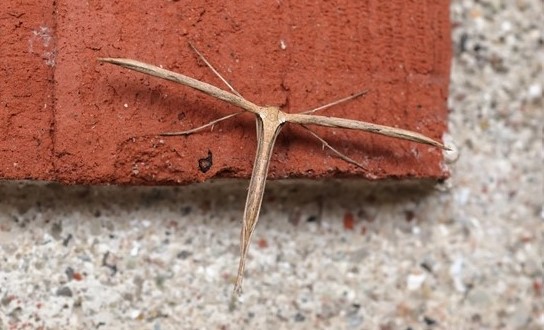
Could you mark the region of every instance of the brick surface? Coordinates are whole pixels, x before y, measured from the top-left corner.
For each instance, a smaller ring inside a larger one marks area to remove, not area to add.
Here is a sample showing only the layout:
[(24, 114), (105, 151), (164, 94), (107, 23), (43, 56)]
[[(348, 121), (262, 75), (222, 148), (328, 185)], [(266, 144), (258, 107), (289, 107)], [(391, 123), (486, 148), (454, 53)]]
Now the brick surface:
[[(2, 47), (0, 51), (1, 88), (0, 141), (0, 179), (27, 178), (75, 183), (171, 184), (195, 182), (218, 177), (246, 177), (250, 175), (256, 145), (253, 117), (246, 114), (189, 137), (158, 137), (157, 133), (183, 130), (200, 125), (238, 109), (188, 88), (96, 61), (96, 57), (127, 57), (158, 65), (224, 87), (187, 46), (189, 41), (197, 46), (242, 95), (256, 104), (281, 106), (287, 112), (306, 110), (368, 88), (368, 96), (326, 110), (323, 114), (369, 121), (418, 131), (439, 140), (446, 129), (446, 106), (450, 60), (450, 34), (448, 2), (365, 1), (309, 2), (242, 1), (225, 4), (202, 1), (116, 2), (62, 0), (24, 6), (17, 1), (7, 0), (0, 17)], [(345, 130), (315, 128), (317, 132), (337, 148), (368, 167), (367, 173), (335, 157), (304, 131), (294, 126), (286, 126), (279, 137), (270, 167), (271, 178), (302, 177), (356, 176), (373, 179), (396, 178), (443, 178), (447, 176), (440, 151), (412, 143)], [(209, 163), (203, 171), (202, 160)]]
[(54, 177), (53, 166), (54, 113), (53, 80), (55, 51), (53, 1), (28, 2), (12, 1), (4, 1), (0, 10), (0, 179), (49, 179)]

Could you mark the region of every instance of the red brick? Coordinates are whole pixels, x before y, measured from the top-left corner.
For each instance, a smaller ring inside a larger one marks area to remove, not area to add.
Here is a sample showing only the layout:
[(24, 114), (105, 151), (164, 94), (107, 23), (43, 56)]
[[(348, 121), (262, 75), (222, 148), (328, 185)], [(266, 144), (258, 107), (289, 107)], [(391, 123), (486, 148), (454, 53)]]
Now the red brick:
[(12, 1), (3, 1), (0, 12), (0, 179), (50, 179), (54, 177), (52, 171), (53, 158), (54, 120), (53, 76), (55, 51), (55, 21), (53, 13), (53, 1), (28, 2)]
[[(186, 43), (194, 43), (243, 96), (260, 105), (280, 105), (289, 112), (306, 110), (364, 89), (371, 90), (367, 96), (327, 110), (323, 114), (357, 119), (419, 131), (439, 140), (446, 129), (446, 102), (451, 52), (448, 2), (367, 1), (307, 2), (240, 2), (170, 1), (132, 3), (64, 0), (24, 6), (17, 1), (7, 0), (1, 14), (1, 47), (0, 179), (32, 178), (70, 183), (106, 183), (161, 184), (186, 183), (221, 177), (249, 177), (255, 151), (254, 119), (247, 114), (188, 137), (158, 137), (156, 133), (183, 130), (200, 125), (237, 109), (188, 88), (95, 61), (97, 57), (128, 57), (157, 65), (224, 87), (192, 52)], [(374, 179), (395, 178), (445, 178), (440, 150), (394, 139), (338, 129), (315, 129), (340, 150), (368, 167), (370, 172), (365, 172), (323, 151), (319, 142), (297, 127), (287, 126), (278, 140), (269, 172), (272, 178), (297, 177), (360, 176)], [(198, 160), (208, 157), (208, 150), (212, 155), (212, 166), (203, 174)]]

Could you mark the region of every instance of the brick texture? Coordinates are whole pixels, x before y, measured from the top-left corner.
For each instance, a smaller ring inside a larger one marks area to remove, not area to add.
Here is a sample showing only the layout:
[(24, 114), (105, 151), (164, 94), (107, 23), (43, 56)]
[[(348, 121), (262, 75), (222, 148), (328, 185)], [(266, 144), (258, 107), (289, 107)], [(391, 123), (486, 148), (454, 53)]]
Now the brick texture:
[[(158, 133), (193, 128), (238, 109), (185, 87), (98, 62), (96, 57), (128, 57), (164, 67), (225, 88), (188, 47), (189, 41), (196, 45), (242, 95), (256, 104), (281, 106), (287, 112), (307, 110), (367, 88), (369, 95), (324, 111), (323, 114), (369, 121), (418, 131), (439, 140), (446, 129), (446, 108), (450, 63), (450, 27), (447, 1), (407, 2), (403, 0), (383, 1), (240, 1), (227, 3), (203, 1), (46, 1), (26, 5), (14, 0), (6, 0), (0, 13), (0, 108), (0, 178), (49, 180), (67, 183), (164, 184), (182, 184), (216, 178), (246, 178), (250, 175), (256, 143), (252, 114), (245, 114), (188, 137), (159, 137)], [(440, 151), (429, 147), (369, 134), (338, 129), (314, 129), (337, 148), (370, 169), (365, 171), (344, 162), (322, 148), (320, 143), (296, 126), (286, 126), (279, 137), (270, 167), (270, 178), (305, 177), (358, 177), (372, 179), (413, 178), (441, 179), (447, 176)]]

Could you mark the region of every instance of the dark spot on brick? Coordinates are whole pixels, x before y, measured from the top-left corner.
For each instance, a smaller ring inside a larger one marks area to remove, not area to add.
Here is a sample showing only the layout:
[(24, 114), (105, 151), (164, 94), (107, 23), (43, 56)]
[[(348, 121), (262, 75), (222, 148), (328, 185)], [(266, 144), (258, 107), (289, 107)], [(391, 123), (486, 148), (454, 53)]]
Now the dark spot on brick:
[(198, 162), (199, 168), (202, 173), (206, 173), (211, 167), (213, 165), (212, 154), (210, 150), (208, 150), (208, 156), (204, 158), (199, 159)]

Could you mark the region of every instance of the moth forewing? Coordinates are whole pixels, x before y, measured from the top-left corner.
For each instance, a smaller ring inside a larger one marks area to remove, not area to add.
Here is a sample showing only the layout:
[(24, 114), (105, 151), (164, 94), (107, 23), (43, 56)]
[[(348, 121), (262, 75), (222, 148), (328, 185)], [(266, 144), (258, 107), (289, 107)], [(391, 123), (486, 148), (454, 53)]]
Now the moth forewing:
[(442, 144), (422, 134), (413, 131), (375, 124), (367, 122), (335, 117), (330, 117), (314, 115), (300, 114), (286, 114), (286, 120), (291, 123), (296, 123), (304, 125), (316, 125), (330, 127), (335, 127), (363, 131), (411, 141), (431, 145), (443, 149), (449, 149)]
[(221, 89), (215, 86), (181, 74), (142, 62), (130, 59), (116, 58), (99, 58), (98, 61), (114, 64), (129, 69), (146, 74), (177, 83), (193, 88), (218, 99), (222, 100), (239, 107), (250, 112), (257, 113), (256, 109), (260, 107), (242, 97)]

